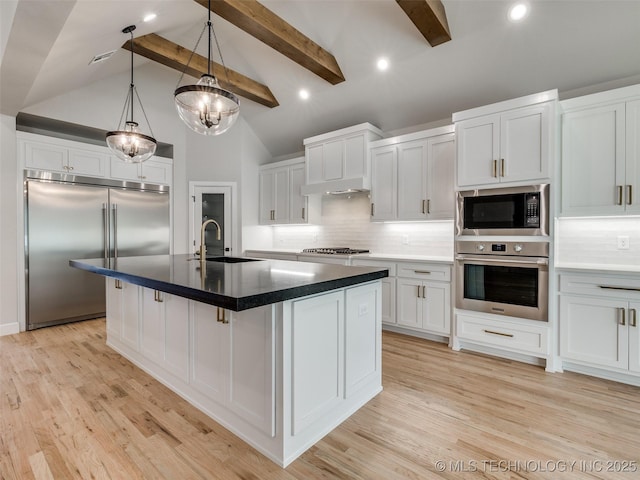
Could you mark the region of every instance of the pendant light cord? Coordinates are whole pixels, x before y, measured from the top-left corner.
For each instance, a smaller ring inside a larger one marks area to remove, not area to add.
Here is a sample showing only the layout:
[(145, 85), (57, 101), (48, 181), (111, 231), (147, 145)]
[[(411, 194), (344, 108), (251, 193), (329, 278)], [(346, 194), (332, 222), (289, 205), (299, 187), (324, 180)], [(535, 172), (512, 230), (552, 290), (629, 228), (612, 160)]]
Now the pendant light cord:
[[(131, 122), (133, 122), (133, 109), (134, 111), (133, 102), (133, 92), (135, 88), (134, 84), (133, 73), (133, 62), (134, 48), (133, 33), (133, 29), (129, 32), (130, 34), (130, 48), (131, 52), (130, 67), (130, 71), (131, 73), (130, 78), (131, 78), (130, 82), (130, 86), (131, 106), (130, 104), (131, 112)], [(137, 96), (137, 91), (136, 94)]]

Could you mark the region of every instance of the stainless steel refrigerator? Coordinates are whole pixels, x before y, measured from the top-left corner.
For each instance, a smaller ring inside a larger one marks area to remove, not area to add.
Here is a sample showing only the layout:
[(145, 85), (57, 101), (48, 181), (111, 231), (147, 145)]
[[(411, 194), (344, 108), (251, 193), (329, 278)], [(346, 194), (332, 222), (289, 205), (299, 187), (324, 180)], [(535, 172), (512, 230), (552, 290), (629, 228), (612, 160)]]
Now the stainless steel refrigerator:
[(68, 263), (70, 259), (99, 258), (111, 259), (124, 256), (168, 254), (170, 244), (169, 191), (167, 186), (154, 186), (106, 180), (96, 183), (96, 179), (66, 175), (27, 171), (25, 178), (25, 238), (26, 312), (27, 330), (105, 316), (105, 281), (103, 277), (70, 267)]

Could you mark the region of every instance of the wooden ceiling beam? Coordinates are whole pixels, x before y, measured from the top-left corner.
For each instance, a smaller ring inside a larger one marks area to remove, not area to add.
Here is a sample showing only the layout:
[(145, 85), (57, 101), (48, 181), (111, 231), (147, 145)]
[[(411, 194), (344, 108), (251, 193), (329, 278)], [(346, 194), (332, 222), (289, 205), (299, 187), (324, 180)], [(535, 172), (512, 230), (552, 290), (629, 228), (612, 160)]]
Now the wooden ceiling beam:
[[(334, 85), (346, 81), (335, 57), (284, 20), (255, 0), (211, 0), (211, 11), (289, 58)], [(208, 9), (208, 0), (194, 0), (200, 4)]]
[(451, 40), (451, 36), (447, 20), (444, 6), (440, 0), (396, 0), (399, 5), (411, 20), (432, 47), (442, 44)]
[[(207, 58), (194, 53), (190, 63), (191, 51), (162, 37), (155, 34), (148, 34), (134, 39), (134, 52), (140, 55), (191, 76), (198, 78), (207, 73)], [(224, 67), (216, 62), (212, 62), (212, 73), (217, 79), (221, 87), (243, 97), (271, 108), (278, 106), (278, 101), (268, 87), (252, 79), (230, 69)], [(130, 42), (128, 41), (121, 47), (131, 51)], [(188, 62), (188, 68), (184, 69)]]

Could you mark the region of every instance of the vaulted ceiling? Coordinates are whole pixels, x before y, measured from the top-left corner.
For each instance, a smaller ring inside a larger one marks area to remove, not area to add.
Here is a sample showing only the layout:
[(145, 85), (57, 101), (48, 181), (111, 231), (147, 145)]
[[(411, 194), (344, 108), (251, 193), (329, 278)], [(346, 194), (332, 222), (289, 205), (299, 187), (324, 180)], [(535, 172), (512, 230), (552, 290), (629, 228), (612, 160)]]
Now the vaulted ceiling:
[[(424, 124), (445, 122), (456, 111), (557, 87), (561, 97), (640, 82), (640, 1), (594, 0), (530, 0), (530, 15), (518, 24), (507, 22), (506, 15), (510, 2), (498, 0), (441, 0), (419, 0), (262, 0), (259, 5), (289, 26), (291, 38), (300, 34), (317, 59), (297, 61), (280, 38), (268, 39), (269, 34), (246, 33), (247, 24), (265, 22), (265, 14), (247, 13), (239, 20), (227, 12), (237, 0), (214, 1), (212, 20), (226, 64), (246, 90), (236, 92), (242, 96), (241, 114), (274, 157), (302, 150), (302, 138), (366, 121), (390, 132), (410, 131)], [(129, 24), (136, 24), (136, 69), (145, 64), (150, 68), (178, 71), (145, 58), (144, 46), (159, 57), (158, 46), (181, 45), (189, 56), (207, 17), (206, 0), (1, 0), (0, 110), (11, 115), (38, 103), (128, 70), (128, 52), (121, 48), (126, 39), (120, 31)], [(88, 66), (91, 57), (112, 50), (118, 50), (109, 60)], [(391, 67), (385, 72), (376, 71), (375, 62), (379, 56), (388, 57)], [(158, 15), (154, 22), (142, 23), (142, 17), (152, 10)], [(297, 96), (300, 87), (310, 91), (310, 98), (304, 102)], [(192, 60), (192, 75), (198, 77), (198, 61)], [(206, 58), (206, 40), (197, 52)], [(430, 44), (425, 37), (441, 36)]]

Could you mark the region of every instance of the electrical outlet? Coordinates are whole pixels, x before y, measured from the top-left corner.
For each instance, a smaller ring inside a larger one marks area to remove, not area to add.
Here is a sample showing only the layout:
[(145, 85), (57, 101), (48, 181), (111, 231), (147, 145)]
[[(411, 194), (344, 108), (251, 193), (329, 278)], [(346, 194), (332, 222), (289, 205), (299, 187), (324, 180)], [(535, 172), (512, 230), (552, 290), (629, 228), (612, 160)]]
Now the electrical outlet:
[(409, 236), (407, 235), (402, 235), (402, 244), (407, 245), (409, 244)]
[(621, 235), (617, 237), (617, 249), (620, 250), (625, 250), (629, 249), (629, 236), (625, 236)]

